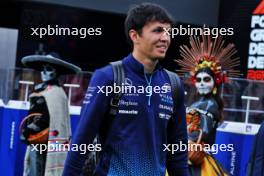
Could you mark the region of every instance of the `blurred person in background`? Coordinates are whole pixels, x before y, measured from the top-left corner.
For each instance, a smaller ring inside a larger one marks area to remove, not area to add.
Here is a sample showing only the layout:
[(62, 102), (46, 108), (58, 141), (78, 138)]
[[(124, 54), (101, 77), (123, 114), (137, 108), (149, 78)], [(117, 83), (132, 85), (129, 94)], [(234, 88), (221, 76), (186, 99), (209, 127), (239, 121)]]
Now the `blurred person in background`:
[(195, 36), (190, 37), (191, 48), (185, 45), (180, 49), (180, 53), (183, 58), (175, 61), (181, 66), (181, 70), (179, 70), (179, 74), (189, 74), (193, 85), (195, 86), (198, 93), (198, 100), (192, 103), (187, 109), (187, 113), (186, 117), (189, 148), (188, 156), (189, 172), (191, 176), (220, 176), (228, 175), (221, 166), (214, 158), (210, 152), (214, 152), (211, 146), (215, 143), (216, 130), (219, 124), (224, 119), (223, 112), (224, 105), (220, 94), (221, 92), (220, 86), (227, 80), (227, 73), (231, 76), (237, 76), (236, 71), (231, 68), (239, 65), (239, 58), (231, 58), (236, 51), (233, 44), (229, 44), (225, 47), (219, 44), (224, 41), (220, 38), (212, 39), (211, 36), (202, 35), (202, 38)]
[[(58, 144), (68, 144), (71, 136), (71, 131), (68, 101), (67, 97), (58, 80), (58, 77), (63, 74), (74, 74), (80, 72), (81, 68), (57, 58), (55, 54), (51, 55), (30, 55), (22, 58), (22, 63), (27, 67), (40, 71), (41, 75), (42, 83), (36, 85), (33, 92), (29, 95), (30, 104), (29, 115), (25, 118), (23, 120), (20, 127), (21, 129), (21, 134), (20, 139), (28, 145), (25, 157), (24, 168), (24, 176), (61, 176), (66, 158), (67, 150), (58, 148)], [(38, 144), (46, 145), (46, 151), (41, 151), (41, 147)]]

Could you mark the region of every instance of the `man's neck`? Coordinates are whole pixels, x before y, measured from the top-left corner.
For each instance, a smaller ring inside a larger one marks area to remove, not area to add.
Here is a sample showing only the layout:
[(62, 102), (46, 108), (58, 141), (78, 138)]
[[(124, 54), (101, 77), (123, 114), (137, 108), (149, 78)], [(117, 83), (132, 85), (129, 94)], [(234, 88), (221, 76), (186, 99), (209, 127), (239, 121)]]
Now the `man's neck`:
[(154, 59), (148, 58), (139, 54), (139, 53), (133, 51), (132, 54), (135, 59), (142, 64), (143, 64), (144, 68), (144, 72), (147, 73), (152, 73), (154, 70), (158, 62), (158, 59)]

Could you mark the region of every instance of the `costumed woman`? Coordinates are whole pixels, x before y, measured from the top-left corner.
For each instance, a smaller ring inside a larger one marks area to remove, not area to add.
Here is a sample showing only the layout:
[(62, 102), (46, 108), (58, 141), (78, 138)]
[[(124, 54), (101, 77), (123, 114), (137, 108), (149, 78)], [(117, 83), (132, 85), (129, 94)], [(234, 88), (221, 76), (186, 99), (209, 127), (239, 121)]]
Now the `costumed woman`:
[(184, 45), (180, 47), (180, 53), (183, 59), (175, 60), (182, 68), (177, 72), (181, 75), (189, 73), (192, 82), (196, 87), (198, 94), (198, 100), (191, 104), (191, 106), (186, 109), (187, 126), (188, 134), (188, 155), (189, 173), (193, 176), (219, 176), (228, 175), (221, 166), (214, 158), (211, 153), (214, 149), (211, 148), (215, 141), (216, 129), (223, 120), (223, 102), (220, 95), (221, 90), (220, 88), (221, 84), (227, 81), (227, 76), (236, 77), (238, 76), (238, 71), (234, 70), (233, 68), (239, 65), (239, 58), (232, 58), (236, 52), (233, 44), (229, 44), (224, 48), (224, 41), (220, 38), (213, 39), (209, 36), (202, 35), (201, 37), (191, 36), (190, 39), (190, 43), (191, 47)]
[[(63, 89), (59, 84), (58, 77), (63, 74), (74, 74), (80, 72), (81, 68), (50, 55), (31, 55), (22, 58), (22, 62), (25, 66), (41, 72), (41, 78), (43, 82), (35, 86), (33, 93), (30, 94), (29, 98), (30, 104), (29, 115), (23, 119), (20, 126), (21, 134), (20, 139), (28, 145), (25, 157), (24, 170), (24, 176), (59, 176), (62, 174), (64, 163), (67, 153), (67, 149), (63, 148), (62, 149), (58, 148), (59, 144), (68, 144), (70, 139), (71, 133), (69, 110), (67, 97)], [(31, 144), (46, 144), (46, 151), (41, 151), (45, 148), (39, 146), (35, 147)]]

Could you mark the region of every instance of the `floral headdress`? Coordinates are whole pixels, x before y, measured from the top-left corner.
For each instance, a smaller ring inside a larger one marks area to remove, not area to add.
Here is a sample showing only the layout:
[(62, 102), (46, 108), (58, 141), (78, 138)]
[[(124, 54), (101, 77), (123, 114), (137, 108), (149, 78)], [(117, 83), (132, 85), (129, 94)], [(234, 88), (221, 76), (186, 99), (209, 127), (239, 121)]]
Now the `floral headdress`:
[(181, 70), (176, 70), (180, 75), (190, 73), (191, 79), (194, 84), (195, 82), (195, 76), (197, 72), (201, 69), (205, 68), (209, 68), (214, 74), (214, 80), (217, 86), (227, 81), (227, 75), (231, 77), (237, 77), (240, 75), (238, 70), (232, 69), (240, 64), (239, 57), (232, 59), (232, 58), (237, 51), (235, 48), (234, 44), (228, 44), (225, 48), (224, 45), (225, 41), (220, 37), (212, 39), (210, 35), (202, 35), (202, 37), (192, 36), (190, 38), (190, 43), (191, 47), (184, 45), (180, 46), (180, 54), (183, 58), (181, 59), (174, 60), (181, 66)]

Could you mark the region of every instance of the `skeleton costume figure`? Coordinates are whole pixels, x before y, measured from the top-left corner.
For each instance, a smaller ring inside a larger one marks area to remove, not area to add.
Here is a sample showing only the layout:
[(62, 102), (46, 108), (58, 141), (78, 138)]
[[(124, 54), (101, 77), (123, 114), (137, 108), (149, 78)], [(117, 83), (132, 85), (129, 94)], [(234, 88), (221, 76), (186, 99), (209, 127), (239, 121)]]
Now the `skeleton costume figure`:
[(217, 125), (223, 120), (223, 102), (220, 96), (220, 88), (221, 84), (227, 81), (227, 75), (234, 77), (238, 76), (238, 72), (232, 68), (239, 65), (239, 58), (231, 58), (236, 52), (233, 44), (228, 44), (225, 48), (223, 38), (217, 38), (213, 40), (210, 36), (204, 36), (203, 34), (202, 38), (190, 36), (190, 40), (191, 48), (185, 45), (180, 47), (180, 53), (183, 59), (177, 60), (176, 61), (182, 68), (178, 70), (179, 74), (184, 74), (189, 73), (192, 82), (195, 86), (197, 90), (199, 98), (187, 108), (187, 116), (186, 114), (189, 146), (188, 159), (190, 176), (198, 176), (211, 175), (209, 176), (228, 175), (221, 166), (213, 157), (210, 153), (210, 147), (214, 144)]
[[(20, 138), (28, 145), (25, 158), (24, 169), (24, 176), (60, 176), (62, 173), (64, 162), (66, 158), (67, 150), (58, 148), (59, 144), (68, 144), (71, 134), (70, 120), (67, 97), (61, 86), (59, 85), (58, 78), (61, 74), (71, 74), (81, 72), (80, 68), (50, 55), (31, 55), (23, 58), (22, 63), (26, 66), (32, 68), (41, 72), (42, 83), (35, 86), (34, 92), (29, 95), (30, 104), (29, 115), (22, 121), (21, 126), (22, 129)], [(30, 144), (48, 144), (46, 151), (41, 151), (38, 146), (38, 151)], [(53, 146), (52, 148), (48, 148), (48, 147)]]

